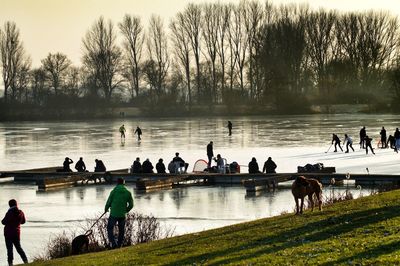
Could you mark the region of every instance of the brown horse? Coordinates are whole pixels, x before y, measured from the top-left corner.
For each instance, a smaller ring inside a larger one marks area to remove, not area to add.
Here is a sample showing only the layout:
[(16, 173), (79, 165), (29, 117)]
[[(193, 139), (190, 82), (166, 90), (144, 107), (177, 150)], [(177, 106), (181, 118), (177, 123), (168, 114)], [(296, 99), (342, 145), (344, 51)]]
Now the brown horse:
[(292, 193), (294, 197), (296, 204), (296, 214), (299, 214), (299, 208), (298, 199), (301, 199), (300, 214), (303, 213), (303, 209), (304, 197), (307, 195), (311, 203), (312, 210), (313, 212), (314, 206), (314, 201), (313, 197), (314, 193), (316, 195), (318, 200), (319, 210), (322, 210), (322, 185), (318, 180), (310, 178), (308, 179), (303, 176), (298, 176), (292, 185)]

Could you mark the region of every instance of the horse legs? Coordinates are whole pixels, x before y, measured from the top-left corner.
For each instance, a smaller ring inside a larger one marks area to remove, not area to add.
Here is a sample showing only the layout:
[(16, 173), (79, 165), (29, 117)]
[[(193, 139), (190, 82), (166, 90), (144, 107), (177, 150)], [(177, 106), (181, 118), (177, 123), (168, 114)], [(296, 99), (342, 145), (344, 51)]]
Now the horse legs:
[(311, 211), (313, 211), (314, 207), (314, 205), (313, 194), (309, 194), (308, 197), (308, 198), (311, 203)]
[(301, 200), (300, 213), (301, 215), (303, 212), (304, 198), (305, 197), (302, 197)]
[(322, 211), (322, 192), (318, 193), (317, 194), (319, 208), (320, 211)]
[(294, 198), (296, 205), (296, 215), (299, 214), (299, 208), (298, 199), (299, 198), (295, 197)]

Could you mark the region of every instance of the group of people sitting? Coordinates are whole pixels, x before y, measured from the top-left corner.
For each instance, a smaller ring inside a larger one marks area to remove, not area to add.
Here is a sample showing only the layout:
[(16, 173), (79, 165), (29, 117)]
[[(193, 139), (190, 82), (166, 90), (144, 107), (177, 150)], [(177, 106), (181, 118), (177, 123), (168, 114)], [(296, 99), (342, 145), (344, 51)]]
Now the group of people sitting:
[(250, 174), (263, 173), (276, 173), (276, 170), (277, 166), (270, 156), (267, 160), (268, 161), (265, 161), (262, 172), (259, 170), (259, 166), (255, 157), (254, 156), (250, 162), (249, 162), (248, 166), (248, 170)]
[[(187, 163), (180, 157), (178, 152), (176, 152), (174, 157), (168, 165), (168, 169), (169, 173), (186, 173), (188, 168), (189, 164)], [(131, 173), (154, 173), (154, 168), (152, 164), (148, 158), (142, 163), (141, 164), (140, 159), (138, 156), (135, 161), (133, 163), (131, 167)], [(162, 158), (161, 157), (156, 165), (156, 169), (157, 173), (166, 173), (167, 168), (166, 168)]]
[[(80, 157), (80, 159), (76, 162), (75, 167), (75, 168), (77, 171), (78, 172), (88, 172), (88, 171), (82, 157)], [(106, 172), (106, 168), (102, 160), (95, 159), (95, 165), (94, 172)], [(73, 164), (73, 160), (68, 157), (66, 157), (63, 163), (63, 167), (62, 172), (73, 172), (70, 167), (71, 164)]]

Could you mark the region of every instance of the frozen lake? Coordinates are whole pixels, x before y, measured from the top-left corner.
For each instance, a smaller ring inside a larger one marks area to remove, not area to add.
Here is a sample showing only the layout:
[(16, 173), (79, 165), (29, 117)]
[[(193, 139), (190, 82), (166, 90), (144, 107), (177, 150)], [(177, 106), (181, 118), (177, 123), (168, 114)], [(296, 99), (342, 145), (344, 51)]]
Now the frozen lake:
[[(167, 164), (177, 151), (189, 164), (190, 172), (196, 159), (206, 159), (206, 145), (212, 140), (214, 144), (214, 154), (220, 153), (229, 162), (236, 161), (241, 165), (247, 165), (252, 157), (256, 157), (261, 168), (265, 160), (271, 156), (278, 166), (277, 172), (296, 172), (297, 166), (309, 163), (323, 162), (325, 166), (336, 166), (337, 172), (366, 173), (366, 167), (372, 173), (400, 174), (400, 155), (388, 149), (376, 151), (376, 155), (368, 154), (358, 148), (358, 134), (361, 127), (366, 126), (367, 134), (373, 138), (374, 148), (378, 141), (381, 127), (385, 125), (388, 135), (393, 133), (396, 127), (400, 127), (400, 121), (396, 115), (344, 115), (268, 116), (227, 118), (155, 119), (129, 119), (82, 122), (71, 121), (63, 122), (36, 122), (0, 123), (0, 170), (13, 170), (61, 165), (66, 155), (75, 161), (82, 156), (88, 168), (93, 170), (95, 158), (102, 159), (108, 169), (128, 168), (136, 157), (140, 157), (142, 161), (148, 157), (154, 164), (162, 157)], [(175, 227), (176, 234), (187, 233), (280, 214), (285, 211), (293, 211), (294, 204), (290, 191), (283, 185), (274, 192), (267, 192), (255, 197), (247, 196), (244, 189), (240, 186), (228, 187), (189, 187), (144, 194), (136, 194), (132, 186), (128, 185), (134, 194), (135, 210), (147, 214), (152, 214), (161, 219), (166, 225)], [(6, 212), (8, 199), (16, 198), (27, 217), (28, 223), (22, 227), (22, 244), (30, 257), (40, 252), (51, 233), (70, 229), (83, 218), (92, 217), (103, 210), (105, 202), (112, 187), (106, 185), (70, 188), (46, 193), (38, 192), (35, 185), (27, 185), (0, 184), (0, 209), (2, 216)], [(348, 153), (325, 153), (330, 145), (332, 133), (337, 133), (342, 140), (345, 133), (353, 137), (355, 152)], [(6, 255), (4, 241), (0, 240), (0, 265), (5, 262)], [(121, 142), (118, 129), (123, 123), (127, 129), (126, 140)], [(142, 139), (139, 143), (132, 132), (139, 125), (143, 132)], [(228, 136), (227, 119), (233, 122), (233, 136)], [(242, 166), (242, 172), (246, 172), (248, 168)], [(356, 197), (360, 191), (354, 191)]]

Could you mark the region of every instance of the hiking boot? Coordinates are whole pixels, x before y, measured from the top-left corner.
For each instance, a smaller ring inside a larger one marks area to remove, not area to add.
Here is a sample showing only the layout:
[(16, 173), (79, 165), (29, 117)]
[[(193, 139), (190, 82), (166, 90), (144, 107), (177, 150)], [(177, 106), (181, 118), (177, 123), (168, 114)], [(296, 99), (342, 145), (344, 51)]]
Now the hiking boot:
[(349, 151), (344, 152), (347, 153), (349, 153)]

